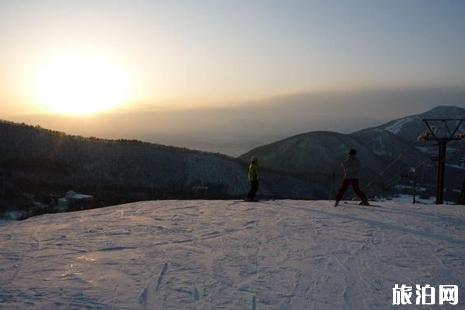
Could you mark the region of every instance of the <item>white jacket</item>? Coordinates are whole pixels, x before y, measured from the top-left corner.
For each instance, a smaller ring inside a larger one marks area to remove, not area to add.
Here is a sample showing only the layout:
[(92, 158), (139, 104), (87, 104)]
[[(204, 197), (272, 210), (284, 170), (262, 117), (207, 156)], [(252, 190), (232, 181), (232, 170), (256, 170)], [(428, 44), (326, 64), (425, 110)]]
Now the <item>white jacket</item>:
[(349, 158), (345, 160), (342, 164), (342, 165), (344, 169), (344, 177), (347, 179), (358, 179), (359, 177), (360, 166), (360, 162), (357, 157), (349, 155)]

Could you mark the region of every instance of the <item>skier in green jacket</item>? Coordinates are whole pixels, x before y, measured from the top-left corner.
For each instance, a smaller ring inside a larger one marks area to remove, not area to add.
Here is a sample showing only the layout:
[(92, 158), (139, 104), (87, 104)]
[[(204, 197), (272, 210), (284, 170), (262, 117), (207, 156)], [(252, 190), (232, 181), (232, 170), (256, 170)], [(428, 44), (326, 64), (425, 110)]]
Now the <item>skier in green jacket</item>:
[(256, 157), (253, 157), (248, 167), (248, 179), (250, 183), (250, 190), (247, 197), (246, 201), (256, 201), (255, 198), (256, 193), (258, 189), (259, 184), (258, 169), (258, 161)]

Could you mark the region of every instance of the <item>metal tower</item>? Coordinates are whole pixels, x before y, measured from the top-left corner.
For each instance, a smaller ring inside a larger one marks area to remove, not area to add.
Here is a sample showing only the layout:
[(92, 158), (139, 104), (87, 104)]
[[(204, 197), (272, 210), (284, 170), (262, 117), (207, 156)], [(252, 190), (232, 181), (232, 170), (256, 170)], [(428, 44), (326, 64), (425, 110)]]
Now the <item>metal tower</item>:
[[(465, 133), (458, 133), (460, 128), (465, 121), (465, 119), (422, 119), (428, 130), (418, 137), (419, 139), (425, 141), (433, 141), (437, 143), (438, 147), (438, 155), (436, 160), (437, 162), (437, 176), (436, 199), (436, 204), (442, 204), (444, 200), (444, 180), (446, 157), (446, 151), (448, 142), (461, 140), (465, 138)], [(434, 126), (434, 124), (439, 124), (441, 127)]]

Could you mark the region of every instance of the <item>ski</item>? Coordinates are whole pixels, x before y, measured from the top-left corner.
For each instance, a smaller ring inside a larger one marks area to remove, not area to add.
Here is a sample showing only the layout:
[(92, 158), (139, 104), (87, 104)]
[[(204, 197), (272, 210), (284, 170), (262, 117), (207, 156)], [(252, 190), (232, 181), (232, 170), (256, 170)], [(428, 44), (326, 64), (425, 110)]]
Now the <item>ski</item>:
[[(378, 208), (382, 207), (382, 206), (370, 203), (369, 205), (360, 205), (359, 203), (355, 202), (344, 201), (343, 204), (344, 205), (352, 206), (365, 207), (378, 207)], [(337, 205), (339, 206), (342, 204)]]

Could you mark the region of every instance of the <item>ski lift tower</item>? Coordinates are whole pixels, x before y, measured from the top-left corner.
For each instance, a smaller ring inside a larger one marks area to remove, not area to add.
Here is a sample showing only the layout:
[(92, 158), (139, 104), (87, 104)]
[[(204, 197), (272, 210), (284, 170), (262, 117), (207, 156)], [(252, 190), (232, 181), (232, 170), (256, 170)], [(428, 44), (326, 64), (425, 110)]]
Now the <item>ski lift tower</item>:
[(447, 143), (453, 141), (458, 141), (465, 138), (465, 133), (460, 133), (458, 132), (460, 128), (465, 121), (465, 119), (422, 119), (428, 130), (419, 136), (419, 140), (426, 141), (433, 141), (437, 143), (438, 149), (438, 156), (432, 159), (437, 161), (437, 169), (436, 204), (443, 204), (444, 200), (444, 180), (446, 156)]

